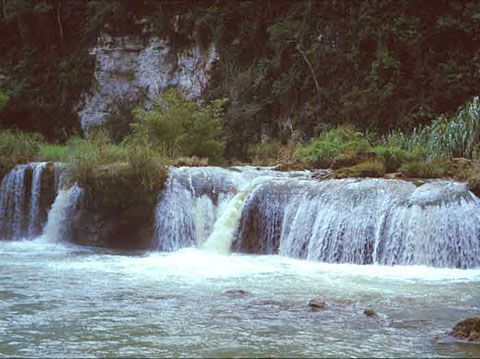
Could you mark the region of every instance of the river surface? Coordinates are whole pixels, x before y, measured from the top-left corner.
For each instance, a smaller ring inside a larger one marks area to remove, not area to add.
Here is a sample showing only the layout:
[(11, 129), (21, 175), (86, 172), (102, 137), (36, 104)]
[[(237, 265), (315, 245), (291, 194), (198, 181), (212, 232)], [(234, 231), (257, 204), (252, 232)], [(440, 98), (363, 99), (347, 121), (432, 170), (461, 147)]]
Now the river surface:
[[(480, 312), (480, 270), (437, 269), (424, 267), (395, 267), (323, 264), (270, 255), (222, 255), (207, 253), (191, 248), (172, 253), (124, 253), (52, 243), (43, 237), (32, 241), (0, 241), (0, 356), (5, 357), (172, 357), (372, 357), (428, 356), (443, 357), (479, 357), (480, 345), (453, 343), (443, 337), (460, 319)], [(320, 295), (328, 304), (328, 308), (313, 313), (308, 306), (309, 300)], [(245, 295), (227, 295), (226, 290), (242, 289), (250, 293)], [(366, 307), (375, 310), (379, 315), (371, 318), (362, 314)]]

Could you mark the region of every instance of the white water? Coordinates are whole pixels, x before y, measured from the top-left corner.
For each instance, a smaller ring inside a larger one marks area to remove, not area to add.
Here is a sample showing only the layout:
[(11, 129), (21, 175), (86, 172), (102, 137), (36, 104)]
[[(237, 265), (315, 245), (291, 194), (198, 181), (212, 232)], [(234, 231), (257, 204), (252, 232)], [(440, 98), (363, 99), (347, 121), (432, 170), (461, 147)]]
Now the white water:
[(310, 173), (302, 172), (291, 172), (286, 174), (268, 169), (259, 169), (252, 167), (236, 167), (229, 169), (225, 169), (217, 167), (181, 167), (170, 169), (169, 177), (164, 190), (160, 195), (156, 212), (156, 248), (161, 251), (172, 251), (191, 246), (203, 246), (212, 250), (216, 248), (223, 253), (229, 249), (229, 243), (235, 233), (244, 200), (255, 184), (251, 187), (257, 177), (276, 178), (280, 176), (298, 176), (307, 177)]
[(75, 184), (70, 189), (63, 189), (59, 191), (51, 208), (48, 215), (48, 219), (45, 227), (43, 231), (43, 236), (54, 242), (68, 241), (69, 235), (68, 236), (70, 222), (73, 215), (74, 208), (83, 190)]
[(38, 234), (37, 231), (39, 219), (40, 209), (39, 203), (41, 194), (42, 176), (44, 170), (47, 164), (46, 162), (43, 162), (33, 167), (33, 174), (30, 203), (28, 227), (28, 236), (32, 237)]
[(443, 180), (432, 181), (417, 188), (413, 183), (399, 180), (369, 179), (356, 179), (315, 181), (306, 172), (286, 173), (248, 167), (227, 169), (213, 168), (172, 168), (165, 190), (160, 197), (157, 212), (157, 249), (170, 251), (193, 246), (220, 253), (227, 253), (231, 248), (235, 251), (280, 255), (333, 263), (425, 265), (439, 267), (471, 268), (480, 266), (480, 200), (467, 190), (466, 184)]
[[(55, 244), (42, 238), (32, 241), (0, 241), (0, 356), (15, 357), (410, 357), (476, 357), (480, 354), (478, 346), (451, 343), (444, 340), (445, 334), (462, 318), (479, 313), (478, 290), (480, 283), (480, 271), (412, 266), (385, 267), (319, 263), (278, 256), (228, 255), (213, 254), (190, 248), (171, 253), (119, 253), (96, 249)], [(327, 310), (312, 313), (307, 302), (319, 295), (328, 303)], [(231, 296), (222, 294), (230, 289), (243, 289), (251, 294), (241, 296)], [(362, 313), (367, 307), (379, 313), (376, 318), (368, 318)]]
[(231, 246), (245, 202), (245, 200), (256, 187), (266, 180), (266, 178), (258, 177), (249, 184), (233, 197), (215, 222), (213, 229), (207, 240), (202, 246), (201, 248), (207, 251), (223, 254), (229, 254)]
[(25, 180), (25, 176), (28, 165), (20, 165), (15, 167), (12, 171), (3, 178), (0, 188), (0, 234), (2, 238), (17, 237), (21, 236), (24, 223), (25, 207), (26, 200), (25, 195), (26, 189), (24, 184)]
[[(32, 241), (0, 241), (0, 356), (9, 357), (358, 357), (479, 357), (479, 347), (445, 340), (445, 335), (460, 319), (480, 314), (480, 269), (432, 268), (455, 266), (455, 259), (461, 260), (461, 267), (475, 267), (478, 238), (478, 199), (465, 189), (465, 185), (447, 181), (433, 182), (417, 188), (411, 183), (400, 181), (370, 180), (312, 181), (306, 173), (279, 173), (271, 170), (174, 168), (157, 207), (157, 245), (175, 253), (121, 252), (67, 245), (69, 226), (82, 190), (76, 186), (58, 191), (42, 236)], [(318, 295), (329, 306), (321, 312), (311, 312), (307, 302)], [(221, 254), (233, 241), (233, 250), (273, 254), (269, 255)], [(15, 195), (14, 179), (23, 174), (13, 172), (7, 198), (29, 198)], [(249, 291), (247, 295), (224, 295), (231, 288)], [(378, 317), (368, 318), (362, 313), (367, 308), (376, 310)], [(368, 266), (349, 263), (320, 263), (315, 261), (375, 263)], [(215, 252), (183, 247), (207, 247)], [(381, 266), (382, 261), (396, 266)]]

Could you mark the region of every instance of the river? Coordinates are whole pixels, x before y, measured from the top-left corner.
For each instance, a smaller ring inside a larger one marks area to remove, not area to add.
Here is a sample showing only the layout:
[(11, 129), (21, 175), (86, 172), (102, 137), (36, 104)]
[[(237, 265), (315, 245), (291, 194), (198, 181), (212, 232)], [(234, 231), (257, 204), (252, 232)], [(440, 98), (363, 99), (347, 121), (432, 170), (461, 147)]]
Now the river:
[[(301, 357), (480, 357), (480, 345), (449, 342), (445, 335), (461, 318), (480, 313), (480, 269), (457, 269), (416, 266), (392, 266), (319, 263), (274, 255), (216, 254), (189, 247), (172, 253), (146, 252), (122, 252), (56, 243), (44, 236), (31, 241), (0, 241), (0, 357)], [(328, 308), (313, 313), (307, 303), (317, 295), (327, 302)], [(368, 317), (362, 313), (366, 308), (375, 310), (378, 316)], [(244, 289), (248, 294), (224, 294), (231, 289)]]

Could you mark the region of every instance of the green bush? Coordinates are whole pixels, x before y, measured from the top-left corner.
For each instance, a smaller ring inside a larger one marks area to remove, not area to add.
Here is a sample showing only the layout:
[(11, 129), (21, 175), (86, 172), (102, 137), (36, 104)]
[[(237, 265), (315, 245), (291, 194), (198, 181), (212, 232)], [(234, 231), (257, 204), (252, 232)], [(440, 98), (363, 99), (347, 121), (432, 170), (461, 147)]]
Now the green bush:
[(42, 144), (37, 155), (37, 159), (43, 161), (60, 162), (64, 162), (68, 161), (69, 157), (69, 149), (66, 145), (52, 144)]
[(0, 156), (19, 156), (23, 157), (30, 158), (34, 157), (39, 151), (40, 147), (44, 140), (40, 134), (36, 133), (32, 133), (8, 130), (0, 130)]
[(279, 154), (281, 149), (281, 145), (276, 142), (267, 142), (254, 144), (249, 145), (247, 152), (253, 164), (258, 165), (271, 165), (278, 161)]
[(480, 97), (474, 97), (471, 101), (467, 103), (459, 109), (456, 115), (451, 118), (442, 115), (426, 126), (416, 128), (409, 134), (399, 132), (395, 132), (387, 136), (385, 143), (398, 146), (409, 151), (424, 152), (431, 160), (438, 157), (442, 158), (461, 157), (472, 158), (478, 155), (480, 148)]
[(352, 158), (358, 154), (370, 150), (369, 136), (356, 131), (353, 126), (339, 126), (331, 130), (323, 132), (320, 136), (312, 140), (307, 145), (297, 147), (297, 156), (311, 164), (318, 167), (330, 167), (334, 162), (334, 160), (342, 156)]
[(158, 100), (153, 103), (151, 110), (136, 109), (133, 113), (137, 122), (132, 124), (133, 132), (131, 136), (136, 141), (143, 142), (165, 157), (174, 158), (181, 156), (189, 156), (206, 157), (215, 162), (223, 161), (224, 143), (221, 139), (223, 106), (227, 100), (215, 100), (206, 106), (200, 107), (194, 102), (188, 100), (178, 89), (168, 89), (162, 93)]
[(395, 146), (379, 146), (374, 146), (373, 149), (379, 160), (381, 160), (384, 164), (387, 172), (394, 172), (399, 169), (399, 167), (405, 163), (415, 161), (419, 161), (423, 159), (422, 153), (415, 151), (408, 151), (402, 148)]
[(29, 162), (35, 158), (44, 140), (40, 134), (8, 130), (0, 130), (0, 172), (8, 171), (12, 167), (19, 163)]
[(409, 177), (420, 178), (431, 178), (442, 177), (446, 176), (451, 175), (451, 164), (449, 161), (441, 160), (435, 160), (433, 161), (415, 161), (406, 163), (401, 166), (399, 170), (401, 173)]
[(367, 160), (350, 167), (346, 167), (338, 169), (334, 173), (334, 177), (338, 178), (349, 177), (380, 177), (384, 176), (386, 171), (384, 163), (377, 159), (370, 159), (372, 160)]
[(9, 100), (9, 96), (4, 92), (1, 92), (0, 90), (0, 109), (5, 106), (5, 105), (8, 101)]

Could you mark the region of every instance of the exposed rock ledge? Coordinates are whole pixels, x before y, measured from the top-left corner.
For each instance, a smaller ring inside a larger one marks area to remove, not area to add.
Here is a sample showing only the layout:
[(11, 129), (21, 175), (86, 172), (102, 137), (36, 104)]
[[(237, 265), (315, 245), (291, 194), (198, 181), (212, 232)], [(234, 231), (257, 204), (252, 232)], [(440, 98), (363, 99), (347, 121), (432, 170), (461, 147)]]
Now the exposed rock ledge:
[(95, 56), (94, 84), (89, 93), (84, 95), (78, 112), (82, 128), (85, 130), (90, 126), (100, 125), (114, 109), (115, 100), (123, 101), (128, 100), (143, 102), (148, 106), (148, 101), (152, 99), (164, 89), (170, 86), (177, 86), (184, 90), (188, 97), (192, 99), (199, 98), (206, 88), (211, 68), (218, 55), (214, 44), (210, 45), (204, 50), (197, 44), (177, 52), (170, 45), (168, 40), (153, 36), (143, 38), (134, 35), (122, 36), (114, 36), (104, 33), (98, 37), (97, 44), (91, 51), (91, 55)]

